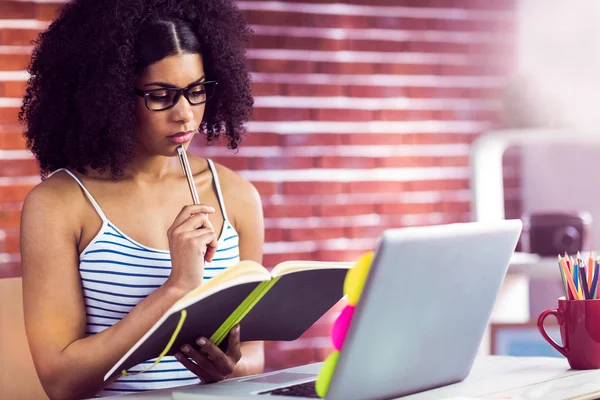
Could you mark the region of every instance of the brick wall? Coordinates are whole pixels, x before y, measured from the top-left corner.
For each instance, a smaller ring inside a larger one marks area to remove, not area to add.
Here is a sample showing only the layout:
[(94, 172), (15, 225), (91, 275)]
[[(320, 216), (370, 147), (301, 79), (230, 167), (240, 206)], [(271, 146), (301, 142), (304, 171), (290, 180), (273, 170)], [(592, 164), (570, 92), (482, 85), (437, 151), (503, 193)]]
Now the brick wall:
[[(501, 93), (514, 61), (514, 18), (512, 1), (466, 0), (303, 0), (274, 2), (245, 0), (237, 2), (256, 33), (248, 53), (256, 105), (248, 136), (237, 155), (218, 145), (207, 149), (197, 145), (191, 150), (226, 165), (250, 179), (260, 191), (265, 209), (266, 240), (264, 262), (268, 267), (286, 259), (351, 260), (373, 247), (378, 236), (385, 228), (469, 221), (470, 199), (468, 156), (471, 141), (481, 132), (500, 125)], [(24, 71), (30, 55), (29, 41), (47, 26), (61, 2), (0, 1), (0, 277), (20, 275), (18, 234), (20, 205), (29, 189), (38, 182), (37, 167), (24, 147), (16, 116), (27, 75)], [(331, 350), (327, 336), (338, 306), (296, 342), (267, 344), (268, 369), (322, 359)], [(505, 161), (505, 178), (507, 217), (519, 216), (519, 153), (509, 154)]]

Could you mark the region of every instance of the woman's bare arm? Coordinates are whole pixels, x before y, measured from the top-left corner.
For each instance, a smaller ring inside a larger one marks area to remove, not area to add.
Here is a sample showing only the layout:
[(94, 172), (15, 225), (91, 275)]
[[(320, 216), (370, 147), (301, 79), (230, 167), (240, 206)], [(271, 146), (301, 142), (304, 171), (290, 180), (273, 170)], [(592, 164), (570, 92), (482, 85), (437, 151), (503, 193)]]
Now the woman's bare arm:
[(71, 185), (47, 180), (31, 191), (24, 203), (21, 225), (21, 248), (23, 272), (23, 287), (26, 333), (38, 375), (46, 392), (51, 399), (71, 399), (92, 397), (107, 385), (103, 380), (104, 375), (126, 352), (160, 317), (171, 306), (189, 289), (168, 281), (142, 301), (123, 319), (100, 333), (85, 338), (86, 316), (79, 270), (77, 218), (76, 208), (66, 200), (76, 198)]

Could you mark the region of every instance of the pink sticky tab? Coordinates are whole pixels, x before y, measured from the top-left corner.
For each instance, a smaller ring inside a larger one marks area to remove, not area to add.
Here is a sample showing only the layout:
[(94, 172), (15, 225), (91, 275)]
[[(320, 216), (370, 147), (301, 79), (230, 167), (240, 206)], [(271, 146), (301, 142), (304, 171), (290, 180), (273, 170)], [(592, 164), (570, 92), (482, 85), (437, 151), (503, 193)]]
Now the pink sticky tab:
[(333, 325), (331, 334), (333, 345), (336, 350), (340, 350), (345, 339), (355, 308), (354, 306), (348, 305), (342, 311), (337, 319)]

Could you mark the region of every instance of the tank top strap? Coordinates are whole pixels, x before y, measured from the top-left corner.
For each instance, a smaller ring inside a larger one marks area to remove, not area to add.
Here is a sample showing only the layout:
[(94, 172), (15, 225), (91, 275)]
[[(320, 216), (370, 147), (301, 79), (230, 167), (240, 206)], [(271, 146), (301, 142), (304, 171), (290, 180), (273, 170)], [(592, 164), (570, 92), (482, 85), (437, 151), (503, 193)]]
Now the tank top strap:
[(217, 196), (221, 210), (222, 213), (225, 221), (229, 221), (227, 215), (226, 211), (223, 197), (216, 168), (212, 160), (207, 158), (208, 164), (212, 174), (215, 187), (217, 194)]
[(92, 205), (103, 221), (104, 222), (108, 221), (105, 215), (100, 207), (91, 194), (86, 188), (83, 183), (78, 176), (69, 170), (65, 168), (61, 168), (53, 172), (52, 175), (60, 171), (64, 171), (70, 175), (78, 184), (81, 188)]

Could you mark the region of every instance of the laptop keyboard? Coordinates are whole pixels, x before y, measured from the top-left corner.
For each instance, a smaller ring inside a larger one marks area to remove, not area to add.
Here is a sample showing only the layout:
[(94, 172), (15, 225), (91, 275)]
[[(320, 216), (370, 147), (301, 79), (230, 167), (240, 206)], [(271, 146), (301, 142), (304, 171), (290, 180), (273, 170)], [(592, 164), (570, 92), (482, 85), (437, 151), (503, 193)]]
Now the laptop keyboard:
[(315, 381), (305, 382), (306, 383), (297, 384), (285, 387), (257, 393), (263, 395), (272, 395), (285, 396), (298, 397), (319, 398), (316, 392), (315, 385)]

